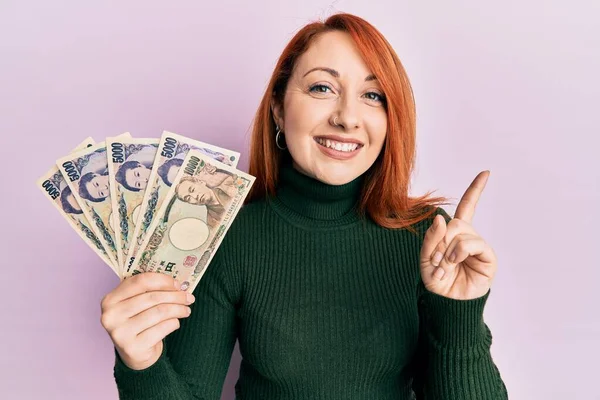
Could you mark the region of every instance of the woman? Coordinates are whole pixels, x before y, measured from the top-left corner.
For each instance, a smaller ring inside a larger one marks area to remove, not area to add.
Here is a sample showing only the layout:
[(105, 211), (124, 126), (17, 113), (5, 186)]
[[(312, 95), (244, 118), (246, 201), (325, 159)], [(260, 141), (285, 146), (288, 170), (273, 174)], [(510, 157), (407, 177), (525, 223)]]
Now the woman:
[(158, 168), (157, 172), (163, 181), (168, 187), (172, 187), (172, 183), (176, 176), (179, 169), (183, 163), (183, 159), (179, 158), (174, 158), (167, 161), (162, 165)]
[(408, 78), (392, 48), (375, 28), (356, 16), (341, 14), (304, 27), (284, 50), (255, 118), (249, 173), (257, 177), (252, 190), (194, 293), (196, 302), (178, 289), (179, 284), (166, 275), (144, 273), (123, 282), (102, 300), (102, 322), (116, 347), (115, 376), (120, 395), (127, 399), (219, 399), (236, 337), (243, 357), (235, 393), (239, 399), (414, 399), (507, 399), (506, 388), (490, 355), (491, 334), (483, 320), (483, 311), (497, 264), (495, 253), (470, 225), (475, 206), (489, 173), (480, 173), (462, 199), (453, 220), (439, 206), (445, 198), (407, 197), (415, 149), (415, 110)]
[(147, 186), (152, 167), (151, 165), (146, 165), (136, 160), (129, 160), (120, 165), (115, 175), (115, 179), (121, 186), (130, 191), (134, 192), (138, 192), (145, 189)]
[(110, 194), (109, 187), (109, 181), (108, 170), (104, 170), (97, 172), (89, 172), (81, 176), (79, 184), (79, 195), (84, 199), (97, 203), (101, 202), (107, 199)]

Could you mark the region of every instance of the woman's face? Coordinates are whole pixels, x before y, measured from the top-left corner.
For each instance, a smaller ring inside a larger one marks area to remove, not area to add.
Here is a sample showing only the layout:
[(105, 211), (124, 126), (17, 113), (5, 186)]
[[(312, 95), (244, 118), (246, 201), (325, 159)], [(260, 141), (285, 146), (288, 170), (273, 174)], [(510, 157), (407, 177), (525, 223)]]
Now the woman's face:
[(77, 211), (81, 211), (81, 207), (80, 207), (78, 202), (72, 193), (71, 191), (66, 198), (68, 203), (73, 209)]
[(125, 172), (125, 177), (127, 184), (131, 187), (136, 188), (142, 190), (146, 188), (151, 170), (143, 165), (139, 165), (138, 167), (130, 169)]
[(171, 186), (175, 179), (178, 173), (180, 166), (174, 165), (170, 167), (167, 173), (167, 180), (170, 184), (168, 185)]
[(301, 172), (328, 184), (337, 185), (348, 183), (365, 172), (375, 161), (383, 146), (387, 128), (387, 117), (383, 92), (360, 56), (351, 37), (345, 32), (334, 31), (323, 34), (314, 40), (310, 47), (298, 60), (286, 90), (283, 109), (274, 103), (273, 110), (277, 124), (284, 133), (285, 142), (294, 162), (294, 167)]
[(86, 183), (86, 188), (90, 195), (95, 199), (102, 200), (108, 197), (110, 193), (109, 190), (109, 179), (108, 175), (100, 175), (96, 174), (90, 181)]

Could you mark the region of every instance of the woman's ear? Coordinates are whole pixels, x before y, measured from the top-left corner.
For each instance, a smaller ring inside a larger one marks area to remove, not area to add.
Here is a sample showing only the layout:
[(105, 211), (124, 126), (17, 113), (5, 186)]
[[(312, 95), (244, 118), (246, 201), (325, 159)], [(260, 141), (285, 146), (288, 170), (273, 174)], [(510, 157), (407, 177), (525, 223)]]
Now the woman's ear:
[(284, 124), (283, 111), (281, 106), (276, 102), (274, 98), (271, 101), (271, 109), (273, 116), (275, 124), (279, 127), (281, 131), (284, 131)]

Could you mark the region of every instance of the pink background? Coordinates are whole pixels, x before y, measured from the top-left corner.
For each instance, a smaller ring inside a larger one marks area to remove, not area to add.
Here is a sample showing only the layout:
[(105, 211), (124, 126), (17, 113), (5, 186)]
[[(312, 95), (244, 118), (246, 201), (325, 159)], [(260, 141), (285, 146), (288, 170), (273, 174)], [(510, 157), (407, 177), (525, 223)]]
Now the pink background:
[[(112, 374), (113, 356), (111, 343), (100, 323), (100, 298), (118, 284), (118, 279), (77, 236), (34, 185), (36, 179), (83, 138), (92, 135), (97, 141), (127, 131), (138, 137), (158, 137), (165, 129), (242, 152), (240, 167), (247, 171), (249, 126), (278, 55), (296, 30), (307, 22), (342, 10), (360, 15), (379, 28), (395, 48), (412, 79), (418, 107), (418, 167), (414, 177), (413, 194), (432, 189), (457, 201), (479, 170), (490, 169), (492, 173), (477, 210), (474, 226), (498, 253), (499, 270), (486, 311), (486, 320), (495, 336), (492, 352), (513, 399), (600, 399), (597, 374), (600, 355), (600, 314), (598, 310), (600, 194), (599, 138), (600, 5), (599, 1), (504, 1), (499, 5), (474, 1), (279, 1), (131, 1), (0, 1), (0, 112), (3, 230), (2, 255), (0, 399), (116, 399), (117, 393)], [(232, 399), (240, 356), (236, 346), (222, 398)]]

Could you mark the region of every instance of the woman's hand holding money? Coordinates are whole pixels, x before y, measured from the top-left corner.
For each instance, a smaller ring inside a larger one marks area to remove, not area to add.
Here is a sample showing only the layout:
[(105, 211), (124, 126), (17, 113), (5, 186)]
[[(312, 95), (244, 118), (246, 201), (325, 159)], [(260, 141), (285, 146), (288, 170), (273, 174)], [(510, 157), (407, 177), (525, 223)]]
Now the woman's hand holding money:
[(102, 325), (109, 334), (123, 362), (131, 369), (138, 370), (147, 368), (155, 363), (159, 358), (163, 349), (163, 338), (180, 327), (179, 318), (189, 317), (191, 310), (188, 305), (194, 302), (194, 296), (181, 290), (176, 280), (166, 274), (151, 272), (146, 272), (134, 276), (123, 281), (102, 299), (101, 306), (102, 311), (101, 320)]

